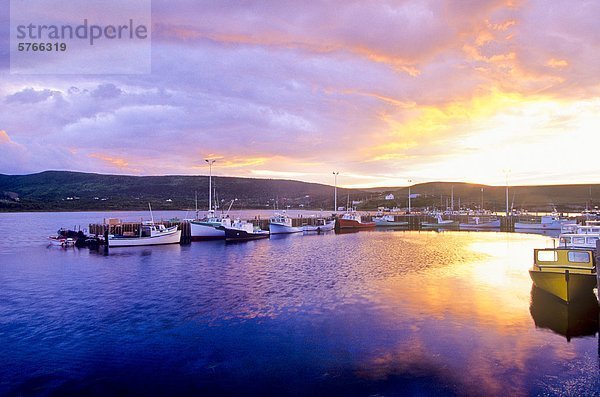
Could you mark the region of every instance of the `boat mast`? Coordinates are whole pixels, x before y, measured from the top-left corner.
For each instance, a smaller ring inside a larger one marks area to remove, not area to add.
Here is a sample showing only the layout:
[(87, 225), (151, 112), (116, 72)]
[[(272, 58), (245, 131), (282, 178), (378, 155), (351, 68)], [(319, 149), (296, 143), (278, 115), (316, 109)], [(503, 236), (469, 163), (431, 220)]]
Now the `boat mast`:
[(217, 159), (205, 159), (205, 160), (209, 165), (209, 209), (208, 207), (209, 212), (211, 211), (212, 207), (212, 166), (216, 160)]
[(151, 216), (151, 221), (154, 226), (154, 220), (152, 211), (151, 207), (151, 203), (150, 202), (148, 203)]
[(339, 175), (339, 171), (335, 171), (333, 172), (334, 178), (334, 213), (337, 212), (337, 176)]
[(195, 191), (195, 207), (196, 215), (196, 219), (199, 219), (198, 204), (198, 198), (197, 191)]

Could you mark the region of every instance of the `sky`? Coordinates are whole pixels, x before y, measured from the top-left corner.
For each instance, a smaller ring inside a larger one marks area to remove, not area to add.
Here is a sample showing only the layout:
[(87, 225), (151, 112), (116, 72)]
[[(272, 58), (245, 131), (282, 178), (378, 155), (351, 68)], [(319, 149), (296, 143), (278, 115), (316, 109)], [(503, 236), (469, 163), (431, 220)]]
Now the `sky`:
[(334, 184), (333, 172), (338, 170), (337, 185), (348, 187), (400, 186), (431, 181), (459, 181), (500, 185), (599, 183), (600, 164), (595, 155), (600, 145), (600, 1), (513, 0), (283, 1), (152, 1), (151, 73), (141, 74), (54, 74), (32, 75), (10, 73), (10, 17), (8, 0), (0, 0), (0, 174), (28, 174), (52, 169), (132, 175), (209, 174), (205, 158), (214, 158), (213, 175), (292, 179)]

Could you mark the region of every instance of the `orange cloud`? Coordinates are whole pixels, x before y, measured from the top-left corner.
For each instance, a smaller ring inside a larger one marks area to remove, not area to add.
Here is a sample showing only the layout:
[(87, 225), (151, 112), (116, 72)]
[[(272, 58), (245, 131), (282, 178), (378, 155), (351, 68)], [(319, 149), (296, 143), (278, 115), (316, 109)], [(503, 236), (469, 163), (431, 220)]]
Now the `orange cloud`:
[(104, 154), (98, 153), (93, 153), (88, 155), (89, 157), (101, 160), (107, 163), (120, 169), (129, 169), (129, 162), (123, 158), (113, 157)]
[(9, 136), (5, 130), (0, 130), (0, 144), (4, 144), (5, 143), (7, 144), (12, 142)]
[(561, 69), (567, 67), (569, 64), (566, 60), (562, 59), (556, 59), (552, 58), (547, 62), (547, 66), (552, 67), (550, 68)]

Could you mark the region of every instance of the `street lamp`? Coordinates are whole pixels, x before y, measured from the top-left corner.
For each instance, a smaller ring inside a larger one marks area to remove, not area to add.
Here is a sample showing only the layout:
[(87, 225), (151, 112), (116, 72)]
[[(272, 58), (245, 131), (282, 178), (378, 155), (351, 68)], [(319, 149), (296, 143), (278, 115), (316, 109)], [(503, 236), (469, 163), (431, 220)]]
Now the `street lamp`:
[(505, 173), (506, 191), (506, 215), (508, 218), (509, 214), (509, 191), (508, 178), (511, 171), (510, 169), (506, 169), (502, 171)]
[[(408, 212), (410, 215), (411, 211), (411, 186), (409, 185), (408, 190)], [(409, 184), (411, 183), (412, 183), (412, 180), (408, 179)]]
[(337, 212), (337, 176), (339, 175), (339, 171), (335, 171), (333, 172), (334, 178), (334, 213)]
[(216, 161), (216, 159), (205, 159), (205, 160), (209, 165), (209, 212), (211, 212), (212, 206), (212, 166)]

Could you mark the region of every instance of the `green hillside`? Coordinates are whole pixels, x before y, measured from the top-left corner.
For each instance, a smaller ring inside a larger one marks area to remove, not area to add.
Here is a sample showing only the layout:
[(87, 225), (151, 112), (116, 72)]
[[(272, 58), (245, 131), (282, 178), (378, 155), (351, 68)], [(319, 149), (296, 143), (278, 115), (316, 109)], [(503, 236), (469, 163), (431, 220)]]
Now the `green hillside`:
[[(61, 171), (47, 171), (41, 173), (26, 175), (0, 175), (0, 211), (73, 210), (137, 210), (146, 209), (149, 201), (157, 209), (191, 209), (195, 207), (195, 195), (197, 191), (199, 209), (206, 209), (208, 205), (208, 176), (138, 176), (108, 175)], [(224, 205), (236, 198), (236, 208), (273, 208), (276, 204), (280, 209), (289, 206), (293, 208), (333, 208), (333, 187), (320, 184), (288, 180), (260, 179), (225, 177), (213, 177), (213, 187), (218, 201)], [(351, 198), (357, 197), (365, 192), (338, 189), (338, 194), (345, 197), (349, 192)]]
[[(208, 200), (208, 176), (135, 176), (113, 175), (60, 171), (47, 171), (29, 175), (0, 175), (0, 211), (144, 210), (150, 201), (155, 209), (176, 209), (187, 210), (195, 207), (194, 195), (197, 191), (200, 209), (206, 209)], [(218, 201), (222, 206), (237, 198), (235, 208), (272, 208), (276, 205), (281, 208), (333, 209), (333, 186), (288, 180), (241, 178), (231, 177), (212, 177)], [(477, 208), (483, 202), (485, 209), (504, 210), (506, 200), (505, 187), (462, 183), (432, 182), (411, 186), (411, 194), (418, 196), (411, 199), (413, 207), (429, 207), (444, 208), (451, 203), (451, 192), (454, 191), (455, 209), (460, 204), (464, 207)], [(575, 211), (600, 204), (600, 185), (559, 185), (555, 186), (526, 186), (510, 187), (509, 201), (513, 208), (544, 211), (551, 210), (555, 207), (560, 211)], [(350, 199), (360, 201), (358, 209), (375, 209), (380, 206), (389, 207), (407, 207), (408, 188), (338, 189), (338, 206), (345, 206), (349, 194)], [(385, 195), (394, 194), (394, 200), (385, 200)]]

